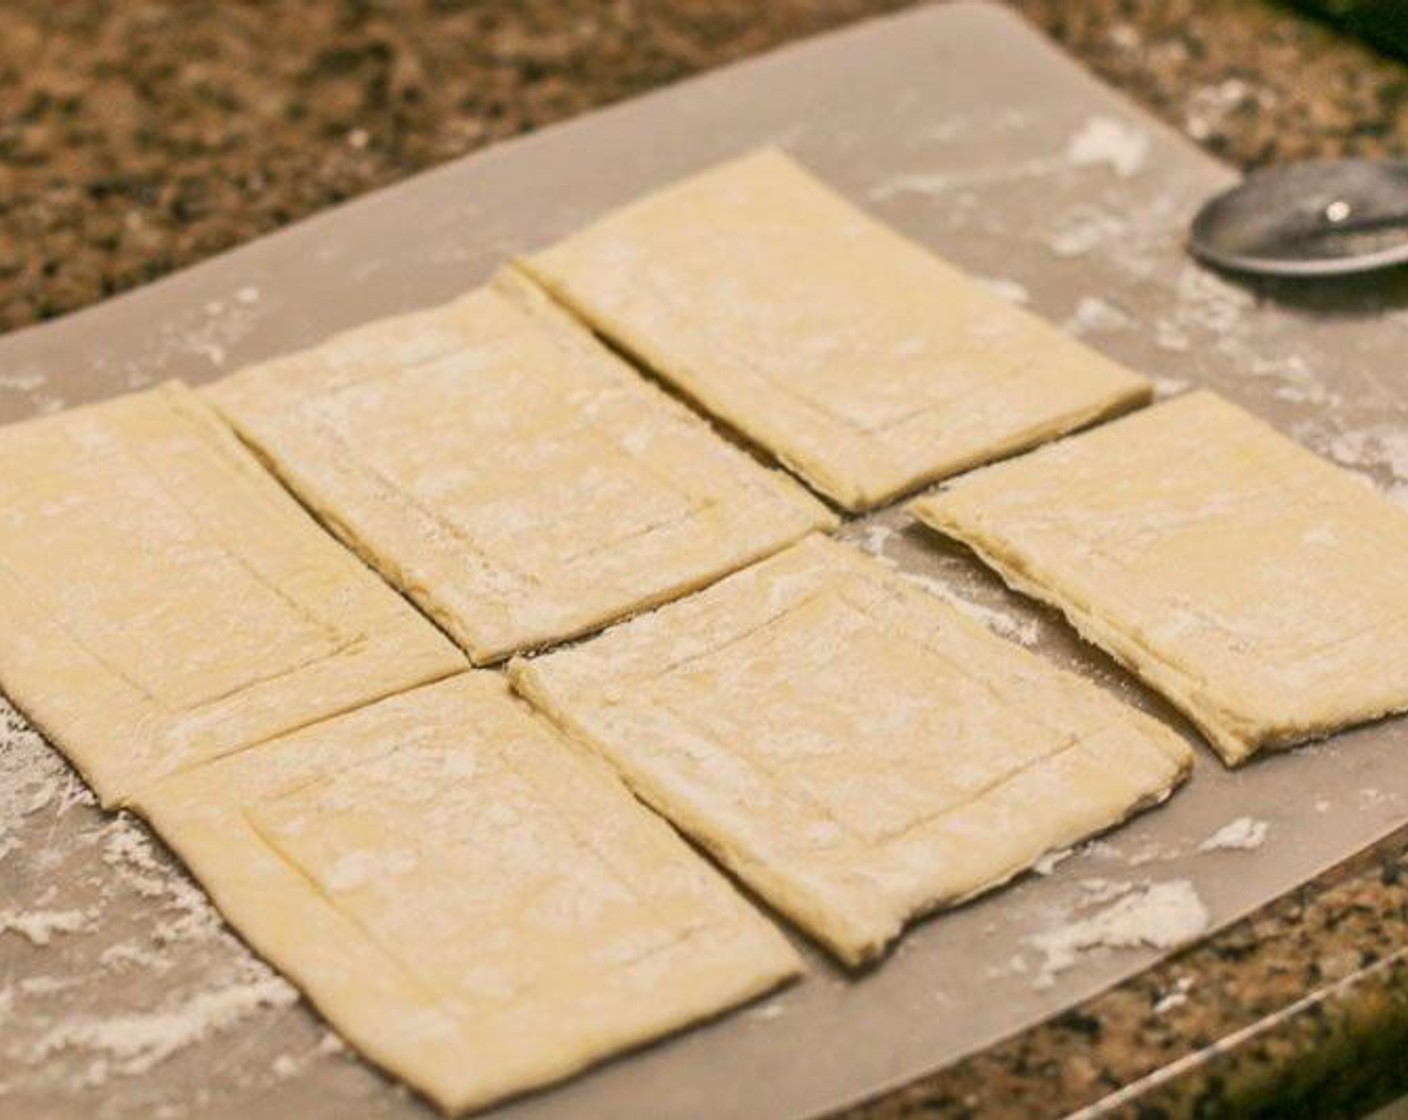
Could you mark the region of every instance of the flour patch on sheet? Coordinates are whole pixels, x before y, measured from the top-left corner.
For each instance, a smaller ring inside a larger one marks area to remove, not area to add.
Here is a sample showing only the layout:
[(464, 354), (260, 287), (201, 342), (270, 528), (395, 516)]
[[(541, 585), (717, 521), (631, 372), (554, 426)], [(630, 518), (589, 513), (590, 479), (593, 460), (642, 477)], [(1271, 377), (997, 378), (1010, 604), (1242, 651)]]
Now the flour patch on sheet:
[(1088, 897), (1102, 905), (1100, 909), (1068, 920), (1029, 938), (1029, 942), (1043, 957), (1034, 982), (1036, 987), (1051, 987), (1057, 975), (1077, 965), (1086, 954), (1097, 951), (1146, 948), (1172, 950), (1200, 936), (1209, 927), (1210, 913), (1191, 882), (1180, 879), (1154, 884), (1140, 885), (1096, 883)]

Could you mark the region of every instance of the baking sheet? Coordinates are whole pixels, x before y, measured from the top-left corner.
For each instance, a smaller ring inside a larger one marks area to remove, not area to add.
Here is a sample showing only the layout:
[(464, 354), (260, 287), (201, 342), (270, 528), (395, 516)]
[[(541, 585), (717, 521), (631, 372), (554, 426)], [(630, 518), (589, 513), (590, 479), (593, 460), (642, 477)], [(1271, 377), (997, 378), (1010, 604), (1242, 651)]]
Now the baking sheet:
[[(1408, 494), (1408, 375), (1403, 368), (1408, 282), (1402, 274), (1346, 286), (1242, 289), (1196, 267), (1181, 252), (1182, 229), (1200, 198), (1234, 176), (1101, 86), (1010, 14), (984, 4), (954, 3), (859, 26), (508, 143), (321, 216), (158, 284), (0, 342), (0, 418), (17, 419), (178, 376), (196, 383), (367, 319), (449, 297), (483, 278), (508, 254), (534, 248), (651, 187), (762, 143), (778, 143), (868, 208), (1109, 353), (1158, 377), (1161, 393), (1209, 384), (1401, 498)], [(1196, 897), (1212, 927), (1227, 923), (1408, 822), (1408, 720), (1372, 726), (1230, 774), (1202, 747), (1194, 781), (1168, 805), (1014, 888), (914, 928), (885, 966), (852, 980), (808, 950), (809, 977), (757, 1005), (498, 1111), (504, 1117), (803, 1115), (838, 1106), (938, 1067), (1053, 1013), (1154, 962), (1160, 949), (1091, 949), (1053, 973), (1060, 931), (1150, 884), (1185, 904)], [(428, 1107), (346, 1053), (312, 1012), (223, 929), (198, 892), (135, 821), (101, 815), (58, 757), (13, 717), (0, 743), (0, 1111), (16, 1116), (420, 1116)], [(844, 534), (947, 595), (958, 595), (988, 624), (1186, 727), (1052, 616), (1011, 596), (967, 557), (890, 510), (849, 526)], [(1206, 839), (1245, 817), (1232, 845), (1200, 852)]]

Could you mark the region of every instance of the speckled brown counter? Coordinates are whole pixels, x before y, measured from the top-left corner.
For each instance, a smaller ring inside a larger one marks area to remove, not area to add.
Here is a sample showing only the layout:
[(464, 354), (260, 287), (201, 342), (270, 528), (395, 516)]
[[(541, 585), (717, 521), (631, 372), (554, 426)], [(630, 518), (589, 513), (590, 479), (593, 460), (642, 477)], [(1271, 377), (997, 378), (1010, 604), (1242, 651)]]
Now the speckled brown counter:
[[(130, 2), (109, 10), (96, 0), (17, 0), (0, 9), (0, 327), (12, 328), (64, 313), (252, 238), (339, 201), (505, 137), (746, 54), (895, 5), (833, 0), (756, 5), (734, 0), (643, 5), (557, 2), (479, 4), (322, 2), (273, 6)], [(855, 1112), (854, 1116), (948, 1115), (1029, 1116), (1098, 1107), (1102, 1115), (1351, 1115), (1408, 1088), (1408, 836), (1399, 836), (1169, 962), (1039, 1028)], [(1106, 78), (1218, 154), (1244, 164), (1312, 154), (1401, 151), (1408, 136), (1408, 69), (1277, 6), (1250, 1), (1013, 0), (1020, 9)]]

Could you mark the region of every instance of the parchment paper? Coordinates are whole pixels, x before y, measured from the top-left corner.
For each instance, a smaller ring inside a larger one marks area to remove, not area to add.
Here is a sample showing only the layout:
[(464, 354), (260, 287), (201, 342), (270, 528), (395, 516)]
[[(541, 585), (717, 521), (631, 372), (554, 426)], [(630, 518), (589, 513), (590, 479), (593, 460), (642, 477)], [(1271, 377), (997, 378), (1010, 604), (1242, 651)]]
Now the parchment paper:
[[(1162, 392), (1209, 384), (1386, 489), (1408, 494), (1405, 277), (1252, 292), (1202, 271), (1182, 254), (1182, 231), (1198, 200), (1234, 176), (1103, 88), (1012, 16), (983, 4), (957, 3), (863, 25), (508, 143), (324, 215), (146, 289), (0, 342), (0, 418), (20, 418), (177, 376), (197, 382), (378, 315), (445, 299), (485, 277), (506, 255), (536, 247), (650, 187), (764, 142), (781, 144), (857, 201), (1116, 357), (1159, 377)], [(1033, 1023), (1152, 963), (1158, 949), (1094, 950), (1052, 976), (1036, 939), (1104, 906), (1132, 884), (1187, 883), (1221, 926), (1408, 822), (1408, 722), (1400, 719), (1229, 773), (1203, 747), (1194, 781), (1168, 805), (1039, 876), (913, 930), (882, 968), (852, 980), (809, 951), (810, 976), (781, 995), (495, 1113), (506, 1116), (792, 1116), (833, 1107), (940, 1066)], [(12, 720), (0, 756), (0, 1109), (10, 1116), (413, 1116), (427, 1107), (338, 1048), (314, 1014), (222, 928), (192, 886), (134, 822), (101, 816), (46, 745)], [(948, 593), (966, 597), (989, 624), (1183, 725), (1052, 617), (1009, 595), (965, 557), (891, 511), (849, 527), (845, 534)], [(1198, 852), (1205, 839), (1243, 816), (1261, 846)]]

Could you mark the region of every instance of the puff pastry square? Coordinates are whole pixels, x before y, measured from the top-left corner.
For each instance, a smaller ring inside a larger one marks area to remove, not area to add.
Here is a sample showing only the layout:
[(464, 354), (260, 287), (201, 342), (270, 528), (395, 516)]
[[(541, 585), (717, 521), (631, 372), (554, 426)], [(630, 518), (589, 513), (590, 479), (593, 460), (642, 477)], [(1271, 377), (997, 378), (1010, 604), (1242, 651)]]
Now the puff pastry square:
[(817, 536), (697, 594), (571, 649), (510, 663), (512, 685), (562, 726), (600, 752), (638, 793), (778, 909), (848, 964), (877, 956), (913, 915), (970, 897), (1007, 880), (1044, 855), (1111, 826), (1169, 794), (1190, 769), (1191, 750), (1176, 734), (1092, 685), (1007, 642), (866, 556)]
[(923, 248), (861, 212), (777, 151), (763, 151), (714, 168), (636, 202), (523, 262), (566, 305), (708, 410), (765, 448), (815, 487), (849, 510), (868, 509), (928, 482), (1032, 445), (1148, 399), (1150, 383), (997, 296)]
[(570, 744), (511, 694), (498, 674), (470, 672), (394, 697), (162, 782), (139, 795), (137, 808), (193, 871), (236, 930), (301, 988), (353, 1046), (452, 1112), (476, 1107), (565, 1077), (611, 1054), (646, 1041), (758, 995), (798, 972), (799, 958), (783, 936), (665, 824), (638, 803), (603, 764)]
[(0, 430), (0, 655), (0, 686), (84, 775), (106, 805), (123, 804), (138, 789), (158, 778), (360, 704), (465, 669), (464, 657), (434, 627), (319, 528), (263, 469), (200, 398), (177, 384)]
[(1264, 748), (1283, 747), (1408, 707), (1408, 584), (1400, 570), (1408, 548), (1408, 514), (1255, 418), (1211, 393), (1199, 391), (1014, 461), (985, 469), (911, 505), (917, 518), (970, 546), (1012, 586), (1061, 609), (1084, 636), (1116, 657), (1187, 714), (1231, 765)]
[(308, 351), (236, 374), (210, 389), (212, 400), (280, 476), (344, 541), (431, 616), (480, 663), (586, 632), (616, 618), (685, 593), (835, 521), (828, 511), (786, 475), (761, 467), (639, 376), (524, 277), (507, 271), (488, 286), (441, 308), (371, 324)]

